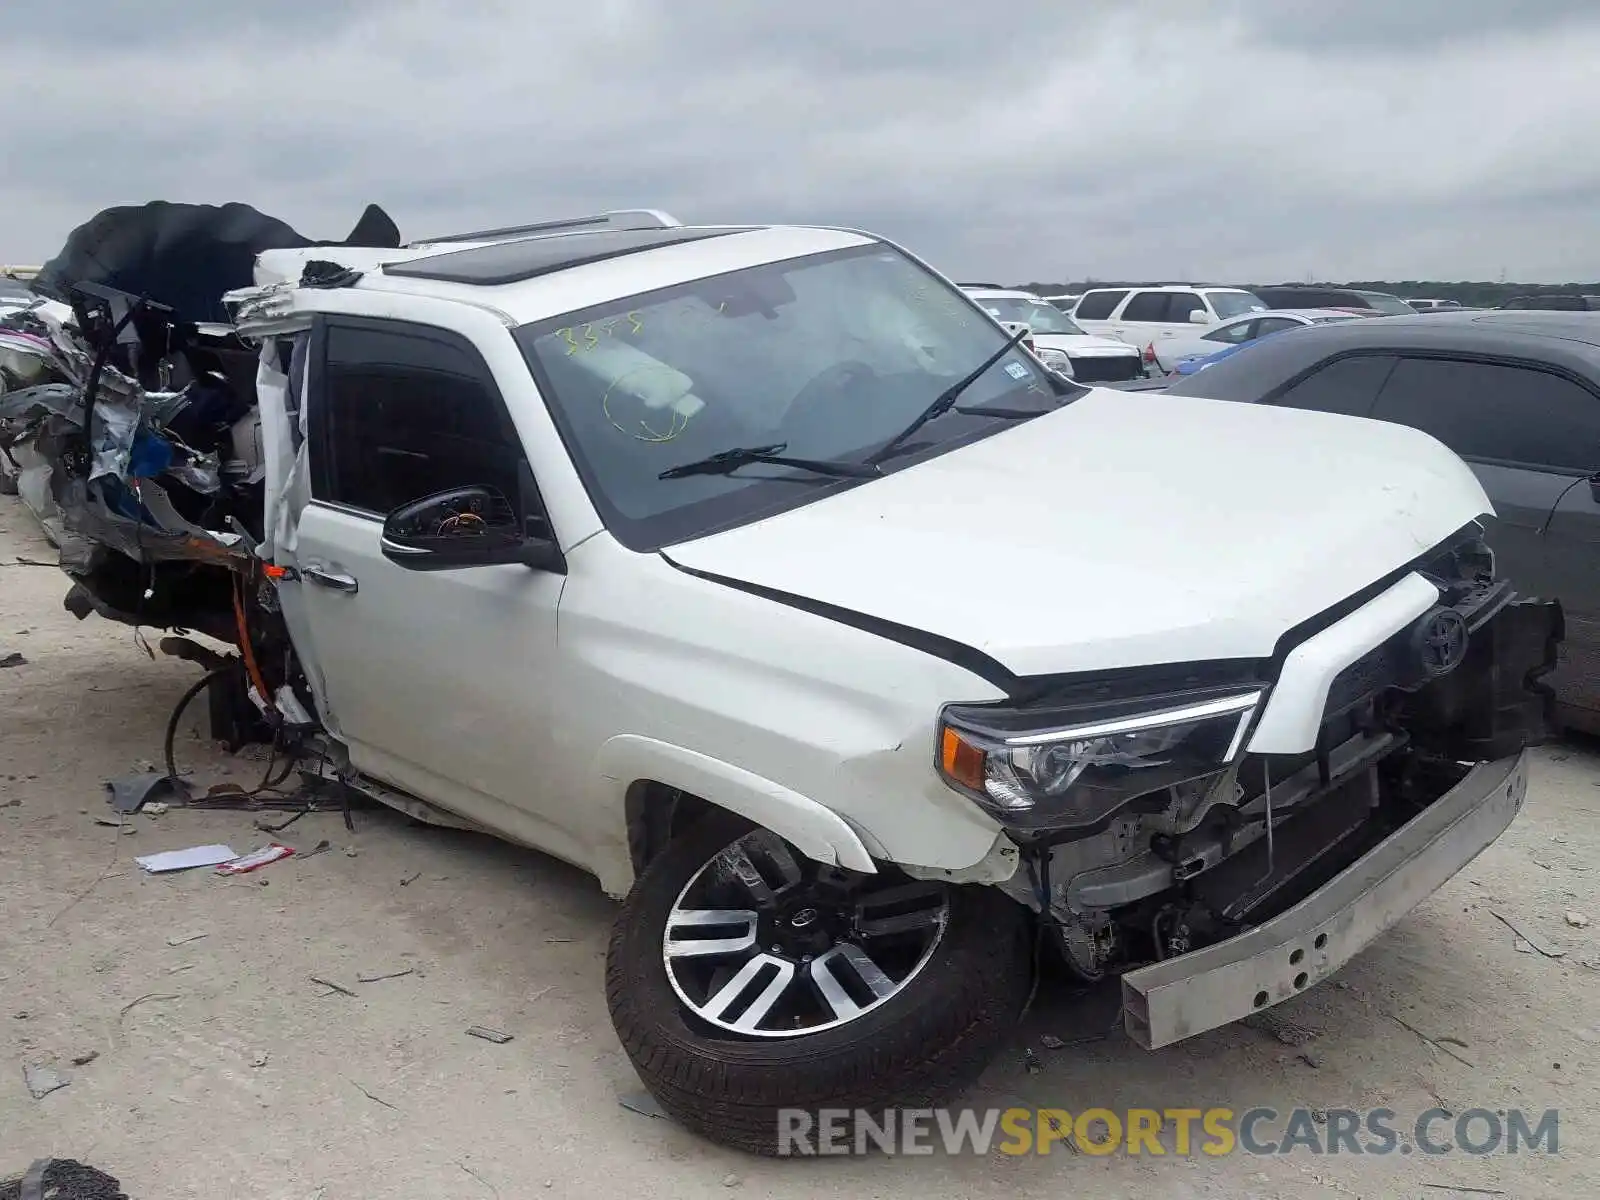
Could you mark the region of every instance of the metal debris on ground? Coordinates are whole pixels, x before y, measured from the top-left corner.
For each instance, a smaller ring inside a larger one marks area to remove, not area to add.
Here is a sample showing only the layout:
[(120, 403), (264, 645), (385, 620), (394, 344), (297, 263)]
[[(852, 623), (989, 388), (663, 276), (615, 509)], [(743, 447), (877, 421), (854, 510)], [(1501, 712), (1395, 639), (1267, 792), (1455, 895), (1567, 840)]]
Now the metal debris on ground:
[(1589, 926), (1591, 922), (1587, 915), (1574, 911), (1569, 911), (1564, 914), (1565, 921), (1568, 926), (1581, 929)]
[(393, 1111), (399, 1111), (398, 1107), (375, 1095), (360, 1084), (350, 1079), (350, 1081), (354, 1087), (370, 1100), (384, 1107)]
[(619, 1104), (626, 1109), (640, 1115), (656, 1119), (667, 1119), (667, 1114), (653, 1095), (642, 1089), (635, 1092), (627, 1093), (619, 1097)]
[(412, 875), (401, 880), (399, 886), (405, 887), (421, 878), (423, 872), (419, 871)]
[(99, 1056), (99, 1052), (95, 1050), (90, 1050), (82, 1054), (72, 1057), (70, 1061), (73, 1066), (80, 1067), (86, 1066), (95, 1061)]
[(1285, 1016), (1269, 1009), (1249, 1015), (1239, 1022), (1245, 1026), (1266, 1034), (1282, 1044), (1297, 1049), (1307, 1046), (1319, 1036), (1317, 1032), (1299, 1024)]
[(327, 852), (331, 849), (331, 844), (327, 839), (323, 839), (316, 844), (311, 850), (303, 852), (300, 856), (303, 859), (311, 857)]
[(20, 1178), (0, 1180), (0, 1200), (129, 1200), (117, 1178), (75, 1160), (42, 1158), (33, 1162)]
[(161, 1002), (179, 999), (176, 994), (167, 994), (149, 993), (138, 997), (123, 1006), (119, 1012), (118, 1023), (134, 1008), (148, 1002)]
[(177, 947), (197, 941), (207, 937), (209, 933), (201, 931), (169, 936), (166, 940), (166, 944), (170, 947)]
[(1058, 1050), (1064, 1048), (1066, 1044), (1064, 1040), (1052, 1034), (1044, 1034), (1040, 1036), (1040, 1043), (1046, 1050)]
[(189, 799), (188, 784), (160, 771), (144, 771), (135, 774), (106, 781), (108, 801), (117, 813), (135, 813), (152, 801), (161, 800), (173, 800), (182, 804)]
[(269, 1061), (269, 1056), (265, 1053), (258, 1053), (251, 1058), (250, 1065), (253, 1068), (261, 1068), (267, 1065)]
[(25, 1083), (30, 1094), (36, 1100), (40, 1100), (52, 1093), (69, 1085), (71, 1081), (69, 1077), (48, 1066), (25, 1064), (23, 1070)]
[(385, 973), (371, 974), (357, 974), (358, 983), (372, 983), (400, 978), (417, 973), (417, 969), (413, 967)]
[(309, 976), (310, 981), (323, 987), (330, 989), (329, 994), (337, 993), (350, 997), (355, 997), (356, 993), (352, 990), (329, 980), (314, 976)]
[(513, 1035), (481, 1026), (472, 1026), (465, 1031), (467, 1035), (496, 1044), (504, 1044), (514, 1039)]
[(1475, 1064), (1456, 1052), (1444, 1043), (1447, 1041), (1465, 1046), (1465, 1043), (1455, 1038), (1437, 1039), (1425, 1034), (1402, 1018), (1392, 1013), (1386, 1013), (1389, 1017), (1402, 1027), (1432, 1048), (1452, 1058), (1466, 1066), (1475, 1068)]
[(1555, 959), (1561, 958), (1566, 954), (1565, 950), (1552, 946), (1520, 927), (1509, 918), (1498, 911), (1490, 910), (1492, 916), (1507, 926), (1520, 940), (1545, 957)]
[(13, 652), (0, 659), (0, 668), (12, 668), (20, 666), (27, 665), (28, 661), (20, 652)]

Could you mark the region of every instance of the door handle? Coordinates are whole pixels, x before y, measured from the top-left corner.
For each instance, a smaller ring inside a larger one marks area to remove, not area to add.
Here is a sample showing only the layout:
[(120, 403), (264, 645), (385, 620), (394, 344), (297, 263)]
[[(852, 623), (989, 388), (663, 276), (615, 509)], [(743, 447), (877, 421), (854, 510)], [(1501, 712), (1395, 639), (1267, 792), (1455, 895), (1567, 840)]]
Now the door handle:
[(300, 574), (303, 579), (329, 589), (353, 594), (359, 591), (358, 580), (352, 575), (328, 572), (316, 567), (302, 567)]

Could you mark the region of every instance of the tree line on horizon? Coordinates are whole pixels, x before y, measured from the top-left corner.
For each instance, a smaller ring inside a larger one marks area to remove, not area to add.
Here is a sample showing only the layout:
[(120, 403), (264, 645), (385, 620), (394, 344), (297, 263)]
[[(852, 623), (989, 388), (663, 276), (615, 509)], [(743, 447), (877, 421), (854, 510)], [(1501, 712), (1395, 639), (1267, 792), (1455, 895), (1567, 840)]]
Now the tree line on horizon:
[[(1349, 288), (1390, 293), (1403, 299), (1426, 298), (1453, 300), (1466, 307), (1494, 308), (1517, 296), (1560, 294), (1579, 294), (1600, 295), (1600, 283), (1535, 284), (1480, 281), (1408, 281), (1357, 281), (1337, 283), (1323, 282), (1308, 284), (1303, 281), (1285, 281), (1281, 283), (1228, 284), (1248, 289), (1258, 286), (1293, 286)], [(1093, 288), (1136, 288), (1168, 283), (1194, 281), (1148, 280), (1129, 281), (1093, 279), (1066, 283), (1029, 283), (1017, 285), (1021, 290), (1047, 295), (1078, 294)]]

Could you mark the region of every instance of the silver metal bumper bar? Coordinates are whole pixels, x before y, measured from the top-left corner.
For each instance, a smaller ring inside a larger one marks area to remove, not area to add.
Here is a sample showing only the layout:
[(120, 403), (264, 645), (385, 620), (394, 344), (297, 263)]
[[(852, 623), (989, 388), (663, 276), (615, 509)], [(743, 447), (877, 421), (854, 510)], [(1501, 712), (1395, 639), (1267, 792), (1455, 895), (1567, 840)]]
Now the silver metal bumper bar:
[(1293, 996), (1336, 971), (1460, 871), (1499, 836), (1519, 812), (1527, 791), (1527, 753), (1478, 765), (1433, 804), (1307, 898), (1280, 915), (1229, 940), (1128, 973), (1121, 978), (1125, 1027), (1131, 1037), (1146, 1049), (1156, 1049), (1231, 1022)]

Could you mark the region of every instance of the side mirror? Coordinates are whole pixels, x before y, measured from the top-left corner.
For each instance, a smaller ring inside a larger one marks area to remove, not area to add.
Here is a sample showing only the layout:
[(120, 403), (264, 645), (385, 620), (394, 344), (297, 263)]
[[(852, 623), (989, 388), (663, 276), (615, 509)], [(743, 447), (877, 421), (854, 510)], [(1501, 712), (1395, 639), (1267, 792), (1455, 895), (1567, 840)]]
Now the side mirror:
[(434, 571), (493, 565), (518, 564), (547, 569), (560, 569), (561, 553), (553, 542), (527, 537), (524, 521), (503, 494), (491, 487), (465, 487), (437, 493), (394, 509), (385, 519), (381, 537), (381, 550), (386, 558), (404, 568), (417, 571)]
[(1204, 309), (1192, 309), (1188, 315), (1188, 322), (1192, 324), (1203, 325), (1208, 325), (1212, 323), (1210, 316)]

